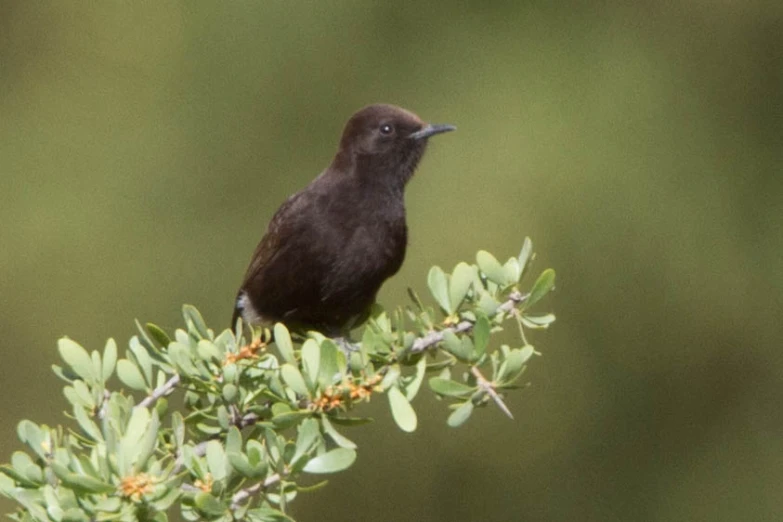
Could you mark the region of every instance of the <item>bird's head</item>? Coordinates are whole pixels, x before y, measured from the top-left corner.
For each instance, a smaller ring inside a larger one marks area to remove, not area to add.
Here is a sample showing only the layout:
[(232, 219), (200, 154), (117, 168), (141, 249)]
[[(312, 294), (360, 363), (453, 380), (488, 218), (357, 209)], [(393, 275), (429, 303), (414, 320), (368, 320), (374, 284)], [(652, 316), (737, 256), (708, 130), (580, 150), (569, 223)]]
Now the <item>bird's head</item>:
[(423, 121), (415, 114), (402, 108), (386, 104), (376, 104), (365, 107), (354, 114), (347, 123), (343, 132), (336, 161), (344, 168), (349, 165), (371, 167), (363, 170), (374, 175), (396, 176), (404, 183), (411, 177), (425, 149), (429, 136), (455, 130), (455, 126), (443, 124), (430, 124)]

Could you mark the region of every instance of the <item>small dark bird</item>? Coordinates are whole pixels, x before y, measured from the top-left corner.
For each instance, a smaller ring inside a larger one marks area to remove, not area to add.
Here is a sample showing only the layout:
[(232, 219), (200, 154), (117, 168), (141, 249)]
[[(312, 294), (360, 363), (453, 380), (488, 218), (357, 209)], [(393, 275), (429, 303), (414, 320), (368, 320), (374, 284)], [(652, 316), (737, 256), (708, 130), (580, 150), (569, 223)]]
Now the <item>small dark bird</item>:
[(404, 259), (407, 242), (404, 190), (425, 150), (429, 137), (456, 129), (452, 126), (428, 124), (411, 112), (392, 105), (376, 104), (361, 109), (347, 121), (333, 163), (304, 189), (288, 198), (276, 212), (254, 253), (236, 299), (233, 323), (241, 316), (247, 324), (266, 325), (281, 321), (294, 328), (315, 329), (333, 337), (344, 334), (372, 305), (383, 282), (398, 271)]

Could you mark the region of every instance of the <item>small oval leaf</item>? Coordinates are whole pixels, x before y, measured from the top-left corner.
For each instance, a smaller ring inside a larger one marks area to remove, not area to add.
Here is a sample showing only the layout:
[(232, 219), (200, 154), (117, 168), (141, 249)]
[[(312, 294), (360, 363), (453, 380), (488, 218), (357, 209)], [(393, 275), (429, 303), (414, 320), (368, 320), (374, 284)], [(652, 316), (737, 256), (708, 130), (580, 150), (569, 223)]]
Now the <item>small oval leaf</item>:
[(476, 390), (476, 388), (452, 380), (439, 377), (434, 377), (429, 380), (430, 388), (435, 392), (441, 395), (455, 397), (462, 397), (472, 395)]
[(351, 466), (356, 458), (356, 453), (353, 449), (345, 448), (337, 448), (324, 453), (308, 461), (302, 470), (308, 473), (319, 474), (332, 473), (341, 471)]
[(449, 296), (448, 283), (446, 276), (442, 269), (437, 266), (433, 266), (428, 273), (428, 286), (434, 298), (439, 305), (447, 314), (451, 314), (453, 312)]
[(93, 381), (95, 376), (93, 374), (93, 367), (91, 358), (85, 349), (77, 343), (68, 338), (63, 338), (58, 341), (58, 349), (62, 358), (71, 368), (79, 376), (88, 381)]
[(448, 425), (452, 427), (457, 427), (461, 425), (466, 422), (472, 413), (474, 407), (471, 401), (468, 401), (464, 403), (453, 412), (452, 412), (447, 421)]
[(274, 340), (283, 359), (286, 363), (296, 364), (292, 341), (288, 330), (284, 324), (280, 323), (276, 323), (274, 327)]
[(449, 297), (451, 309), (456, 311), (468, 293), (473, 282), (476, 276), (476, 272), (475, 267), (463, 262), (459, 262), (455, 267), (452, 273), (449, 285)]
[(117, 362), (117, 375), (122, 382), (129, 387), (135, 390), (143, 391), (147, 389), (147, 385), (141, 372), (137, 366), (127, 359), (122, 359)]
[(309, 396), (310, 394), (303, 377), (298, 368), (291, 364), (286, 363), (281, 366), (280, 371), (283, 381), (296, 393), (303, 396)]
[(499, 285), (504, 286), (506, 283), (506, 275), (503, 268), (495, 257), (490, 253), (481, 249), (476, 255), (476, 259), (479, 269), (486, 275), (488, 279)]
[(108, 339), (104, 349), (101, 372), (102, 374), (102, 379), (104, 382), (108, 380), (114, 372), (117, 359), (117, 345), (113, 338)]
[(405, 432), (414, 432), (417, 426), (417, 417), (415, 412), (403, 393), (395, 385), (389, 389), (387, 393), (393, 417), (398, 426)]
[(528, 263), (531, 258), (532, 252), (532, 243), (529, 237), (525, 237), (522, 248), (518, 257), (518, 261), (521, 275), (524, 275)]
[(523, 307), (527, 308), (533, 305), (546, 295), (554, 287), (555, 279), (555, 271), (552, 269), (546, 269), (541, 274), (534, 284), (534, 285)]

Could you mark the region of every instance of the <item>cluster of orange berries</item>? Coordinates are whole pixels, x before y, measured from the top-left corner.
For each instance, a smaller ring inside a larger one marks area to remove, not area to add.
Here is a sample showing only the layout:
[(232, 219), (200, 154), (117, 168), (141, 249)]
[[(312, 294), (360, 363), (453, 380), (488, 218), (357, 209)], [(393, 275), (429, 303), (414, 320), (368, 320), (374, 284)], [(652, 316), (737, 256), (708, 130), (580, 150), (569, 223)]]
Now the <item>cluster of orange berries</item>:
[(258, 353), (266, 348), (267, 343), (255, 338), (251, 343), (240, 348), (239, 353), (227, 353), (224, 365), (232, 364), (240, 360), (256, 358)]
[(195, 481), (194, 485), (202, 491), (206, 493), (211, 492), (213, 485), (214, 481), (211, 473), (207, 473), (205, 476), (203, 481), (199, 479)]
[(129, 498), (136, 502), (140, 501), (141, 497), (152, 492), (155, 484), (155, 478), (145, 473), (141, 473), (139, 474), (123, 478), (121, 481), (119, 488), (122, 496)]
[(362, 400), (370, 397), (377, 385), (382, 379), (382, 375), (376, 375), (371, 378), (363, 382), (359, 383), (354, 382), (350, 379), (346, 379), (343, 383), (337, 386), (330, 386), (317, 398), (312, 401), (311, 408), (316, 411), (323, 412), (333, 410), (342, 406), (347, 401)]

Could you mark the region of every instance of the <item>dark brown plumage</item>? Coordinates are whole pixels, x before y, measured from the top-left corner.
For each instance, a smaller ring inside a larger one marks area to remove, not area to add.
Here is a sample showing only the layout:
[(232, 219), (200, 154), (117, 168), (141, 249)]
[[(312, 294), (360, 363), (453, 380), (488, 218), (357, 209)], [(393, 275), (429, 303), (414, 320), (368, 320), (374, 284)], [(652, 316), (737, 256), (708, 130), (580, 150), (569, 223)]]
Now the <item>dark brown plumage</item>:
[(306, 187), (292, 196), (277, 210), (253, 256), (237, 296), (233, 325), (240, 315), (250, 324), (266, 324), (282, 321), (291, 326), (317, 329), (329, 335), (339, 335), (371, 306), (383, 282), (398, 271), (404, 259), (407, 241), (404, 199), (404, 189), (423, 154), (430, 136), (453, 130), (451, 125), (427, 125), (417, 115), (396, 106), (379, 104), (369, 106), (355, 113), (346, 124), (337, 152), (330, 166)]

